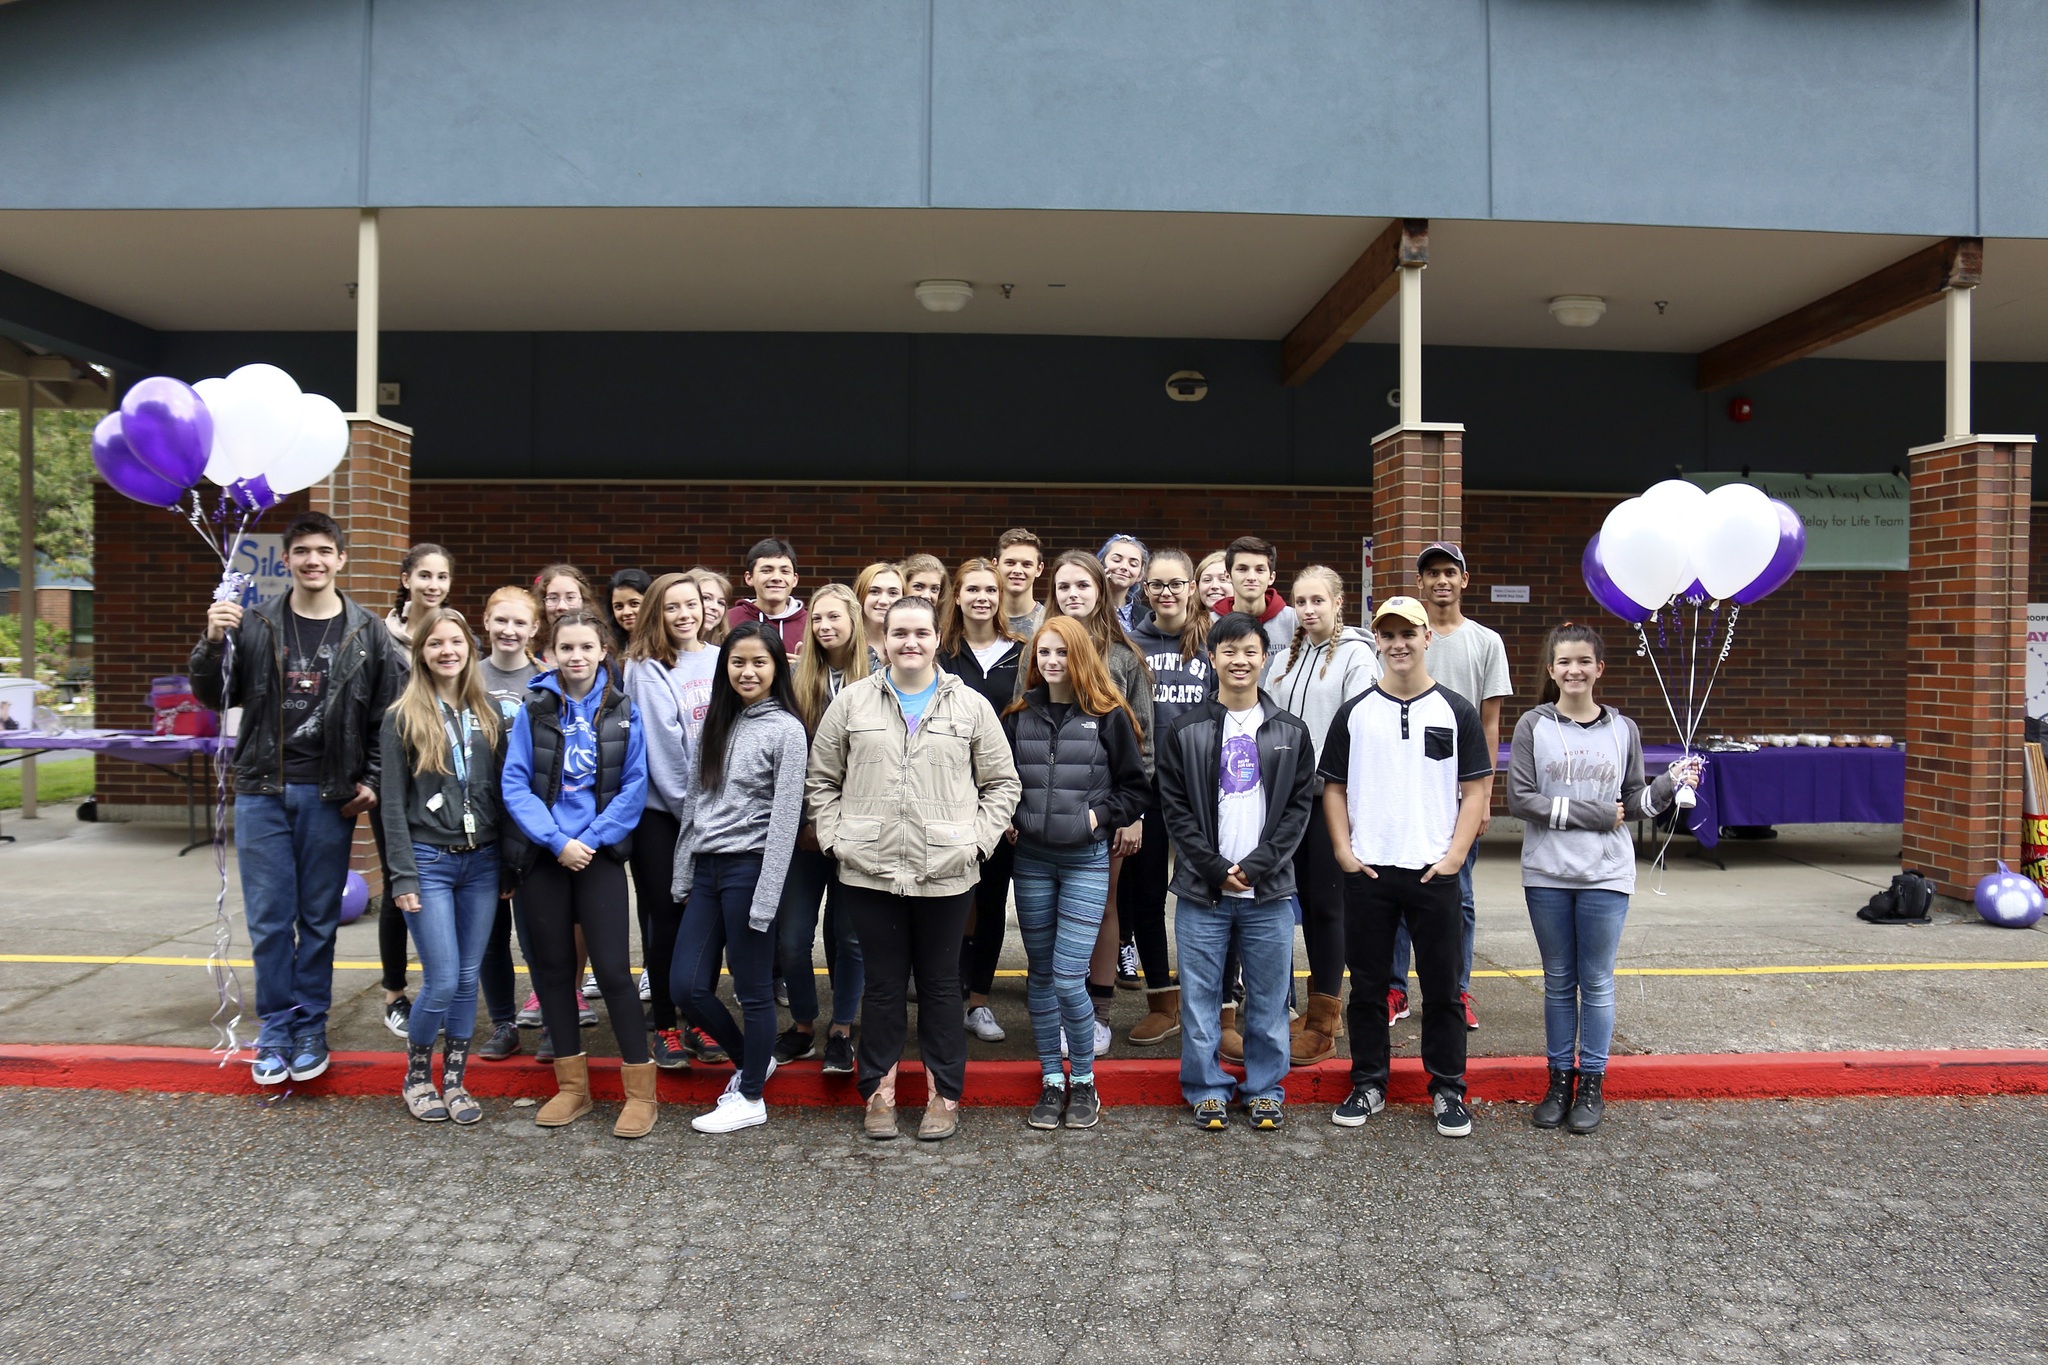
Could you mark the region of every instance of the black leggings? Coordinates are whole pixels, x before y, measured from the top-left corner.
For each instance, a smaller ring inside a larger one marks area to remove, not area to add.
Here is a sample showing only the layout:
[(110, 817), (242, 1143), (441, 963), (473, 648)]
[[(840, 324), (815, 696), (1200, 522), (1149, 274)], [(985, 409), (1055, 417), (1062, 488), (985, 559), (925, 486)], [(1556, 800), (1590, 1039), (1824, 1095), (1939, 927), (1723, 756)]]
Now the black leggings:
[(1123, 860), (1118, 883), (1117, 910), (1121, 935), (1135, 942), (1148, 989), (1161, 990), (1174, 985), (1166, 923), (1170, 846), (1156, 787), (1143, 816), (1143, 836), (1139, 851)]
[(630, 922), (626, 868), (601, 850), (581, 872), (571, 873), (544, 852), (519, 887), (533, 956), (530, 963), (548, 1034), (558, 1057), (572, 1057), (584, 1051), (580, 1040), (575, 928), (582, 926), (590, 967), (598, 980), (622, 1060), (635, 1065), (650, 1060), (638, 993), (630, 971)]
[(883, 1076), (901, 1060), (907, 1033), (906, 987), (914, 964), (919, 989), (918, 1036), (920, 1056), (932, 1087), (943, 1098), (959, 1100), (965, 1084), (966, 1039), (957, 972), (960, 945), (973, 894), (971, 888), (946, 897), (907, 897), (841, 883), (838, 890), (842, 913), (851, 914), (864, 958), (865, 978), (857, 1056), (857, 1086), (863, 1097), (872, 1097)]
[(1014, 863), (1014, 845), (1005, 837), (998, 840), (995, 851), (981, 865), (980, 879), (974, 891), (974, 931), (963, 939), (961, 954), (961, 974), (964, 994), (990, 995), (1005, 938), (1009, 895)]
[(373, 808), (368, 822), (372, 831), (384, 887), (380, 900), (378, 938), (384, 990), (402, 993), (407, 987), (408, 933), (405, 914), (397, 908), (391, 895), (385, 832), (382, 819)]
[(511, 1024), (515, 1021), (519, 1001), (515, 995), (515, 970), (510, 943), (516, 930), (521, 952), (530, 963), (532, 956), (527, 937), (523, 909), (517, 898), (499, 900), (494, 922), (480, 967), (480, 991), (493, 1026)]
[(1303, 909), (1302, 929), (1309, 967), (1309, 991), (1324, 995), (1341, 996), (1345, 968), (1345, 908), (1342, 870), (1337, 866), (1320, 797), (1312, 804), (1309, 825), (1293, 859), (1298, 893)]
[(675, 852), (679, 835), (679, 822), (672, 814), (649, 807), (645, 809), (635, 832), (630, 860), (642, 946), (643, 964), (650, 986), (650, 1006), (652, 1025), (657, 1031), (677, 1028), (677, 1007), (670, 989), (670, 971), (683, 910), (675, 900), (672, 885)]

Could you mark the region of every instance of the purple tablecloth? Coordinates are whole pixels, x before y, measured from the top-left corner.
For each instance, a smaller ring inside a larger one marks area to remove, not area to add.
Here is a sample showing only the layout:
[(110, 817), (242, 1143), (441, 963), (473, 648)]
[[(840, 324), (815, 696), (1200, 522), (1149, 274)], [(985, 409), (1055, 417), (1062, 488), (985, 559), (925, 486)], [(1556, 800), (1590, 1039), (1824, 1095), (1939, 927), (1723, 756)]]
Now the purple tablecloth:
[[(1722, 826), (1827, 823), (1903, 823), (1905, 756), (1902, 749), (1792, 747), (1703, 755), (1707, 761), (1697, 806), (1685, 818), (1702, 847), (1715, 847)], [(1677, 747), (1658, 746), (1645, 750), (1646, 772), (1654, 776), (1682, 754)]]
[(39, 751), (84, 750), (127, 761), (163, 766), (181, 765), (192, 754), (211, 754), (224, 744), (231, 746), (233, 741), (210, 737), (178, 736), (153, 736), (146, 731), (96, 731), (54, 732), (10, 731), (0, 735), (0, 747)]

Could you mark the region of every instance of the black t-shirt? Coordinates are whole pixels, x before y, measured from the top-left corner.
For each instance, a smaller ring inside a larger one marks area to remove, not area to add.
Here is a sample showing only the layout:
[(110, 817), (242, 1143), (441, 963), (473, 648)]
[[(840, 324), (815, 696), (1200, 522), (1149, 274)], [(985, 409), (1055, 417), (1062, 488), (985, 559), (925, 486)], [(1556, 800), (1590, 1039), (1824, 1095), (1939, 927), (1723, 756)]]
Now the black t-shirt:
[(286, 661), (281, 705), (284, 740), (284, 782), (319, 784), (324, 747), (323, 707), (335, 657), (345, 632), (345, 612), (321, 621), (302, 617), (288, 607), (283, 618)]

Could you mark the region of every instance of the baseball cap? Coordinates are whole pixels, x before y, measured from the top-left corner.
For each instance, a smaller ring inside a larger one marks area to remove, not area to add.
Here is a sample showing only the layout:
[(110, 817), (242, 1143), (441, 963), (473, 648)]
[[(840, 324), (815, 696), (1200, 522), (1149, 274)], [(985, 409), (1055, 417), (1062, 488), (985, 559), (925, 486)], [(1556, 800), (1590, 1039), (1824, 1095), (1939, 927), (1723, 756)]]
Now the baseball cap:
[(1388, 598), (1378, 606), (1373, 615), (1374, 626), (1385, 616), (1396, 616), (1416, 626), (1428, 627), (1428, 615), (1422, 604), (1410, 596), (1394, 596)]
[(1467, 562), (1458, 545), (1454, 543), (1438, 541), (1425, 546), (1418, 555), (1416, 561), (1416, 573), (1421, 573), (1427, 566), (1432, 556), (1440, 555), (1448, 557), (1455, 562), (1462, 573), (1469, 573)]

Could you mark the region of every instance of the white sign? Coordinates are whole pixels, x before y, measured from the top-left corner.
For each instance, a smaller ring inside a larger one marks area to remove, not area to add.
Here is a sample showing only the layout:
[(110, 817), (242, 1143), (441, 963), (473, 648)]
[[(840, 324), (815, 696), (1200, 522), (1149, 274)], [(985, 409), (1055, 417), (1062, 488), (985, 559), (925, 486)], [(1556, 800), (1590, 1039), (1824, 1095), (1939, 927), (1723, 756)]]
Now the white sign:
[(2026, 713), (2035, 718), (2048, 717), (2048, 603), (2030, 603), (2027, 608)]
[(1531, 588), (1527, 585), (1492, 585), (1491, 590), (1491, 601), (1495, 603), (1529, 603), (1531, 599)]
[(251, 587), (245, 594), (244, 605), (263, 606), (275, 601), (290, 590), (291, 580), (284, 553), (282, 534), (263, 533), (243, 535), (229, 561), (232, 568), (251, 577)]

